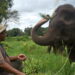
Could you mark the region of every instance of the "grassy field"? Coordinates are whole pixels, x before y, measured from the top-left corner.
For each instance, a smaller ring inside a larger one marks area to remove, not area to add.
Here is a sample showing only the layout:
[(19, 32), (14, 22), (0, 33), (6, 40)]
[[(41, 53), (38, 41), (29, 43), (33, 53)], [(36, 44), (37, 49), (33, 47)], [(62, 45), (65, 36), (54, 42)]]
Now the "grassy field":
[(74, 62), (71, 66), (70, 64), (67, 58), (68, 57), (64, 57), (58, 54), (58, 55), (53, 54), (51, 51), (50, 55), (47, 51), (47, 47), (36, 45), (30, 38), (26, 37), (22, 36), (24, 37), (11, 37), (13, 38), (8, 37), (5, 42), (3, 42), (5, 45), (5, 49), (6, 47), (7, 53), (11, 56), (15, 56), (19, 54), (20, 53), (21, 53), (25, 54), (28, 58), (27, 60), (23, 62), (24, 68), (23, 67), (23, 72), (24, 72), (28, 75), (75, 75), (75, 66)]

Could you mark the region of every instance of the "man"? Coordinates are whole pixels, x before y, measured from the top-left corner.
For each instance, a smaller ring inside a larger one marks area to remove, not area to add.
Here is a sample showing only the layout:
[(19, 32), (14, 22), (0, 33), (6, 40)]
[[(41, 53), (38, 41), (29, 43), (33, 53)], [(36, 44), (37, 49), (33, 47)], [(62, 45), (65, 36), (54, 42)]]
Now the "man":
[[(22, 72), (21, 72), (13, 67), (11, 61), (14, 60), (18, 60), (16, 59), (22, 60), (20, 61), (26, 60), (26, 56), (24, 54), (20, 54), (17, 56), (8, 56), (5, 50), (6, 49), (4, 49), (2, 44), (0, 44), (0, 75), (26, 75)], [(5, 31), (6, 33), (6, 26), (0, 25), (0, 43), (2, 40), (3, 42), (6, 36)]]

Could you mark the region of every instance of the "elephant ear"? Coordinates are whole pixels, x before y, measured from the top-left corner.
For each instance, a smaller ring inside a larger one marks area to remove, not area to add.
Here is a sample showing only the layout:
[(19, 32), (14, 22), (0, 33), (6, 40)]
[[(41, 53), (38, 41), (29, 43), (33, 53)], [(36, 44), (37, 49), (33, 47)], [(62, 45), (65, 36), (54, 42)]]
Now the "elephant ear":
[(63, 19), (66, 21), (69, 21), (74, 20), (75, 16), (75, 9), (72, 5), (68, 4), (64, 5), (62, 5), (57, 8), (55, 12)]
[(69, 21), (74, 21), (75, 17), (75, 10), (73, 9), (72, 11), (68, 10), (63, 10), (62, 15), (63, 15), (63, 19), (66, 21), (71, 22)]

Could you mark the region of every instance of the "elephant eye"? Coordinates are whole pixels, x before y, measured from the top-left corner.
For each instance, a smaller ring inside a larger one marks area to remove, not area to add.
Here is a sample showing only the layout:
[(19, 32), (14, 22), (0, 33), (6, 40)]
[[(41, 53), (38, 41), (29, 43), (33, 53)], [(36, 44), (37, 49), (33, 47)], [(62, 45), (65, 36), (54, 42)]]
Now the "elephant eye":
[(65, 14), (64, 19), (68, 21), (73, 19), (73, 15), (66, 15)]
[(74, 12), (67, 12), (67, 11), (63, 13), (63, 16), (64, 20), (68, 21), (73, 20), (75, 16)]

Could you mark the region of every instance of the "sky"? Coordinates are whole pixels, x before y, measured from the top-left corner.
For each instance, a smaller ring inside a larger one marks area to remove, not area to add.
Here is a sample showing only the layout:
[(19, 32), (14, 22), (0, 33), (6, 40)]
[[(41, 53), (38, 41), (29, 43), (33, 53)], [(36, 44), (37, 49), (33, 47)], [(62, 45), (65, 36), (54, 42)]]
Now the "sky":
[[(17, 28), (21, 28), (19, 29), (23, 30), (28, 27), (34, 27), (34, 26), (41, 18), (40, 14), (39, 16), (40, 13), (45, 14), (47, 14), (52, 15), (52, 14), (56, 8), (60, 5), (66, 4), (70, 4), (75, 5), (75, 0), (13, 0), (13, 5), (11, 9), (13, 10), (17, 10), (19, 14), (19, 18), (18, 22), (13, 22), (15, 21), (11, 22), (8, 22), (8, 29)], [(48, 23), (44, 24), (44, 27), (47, 27), (48, 25)]]

